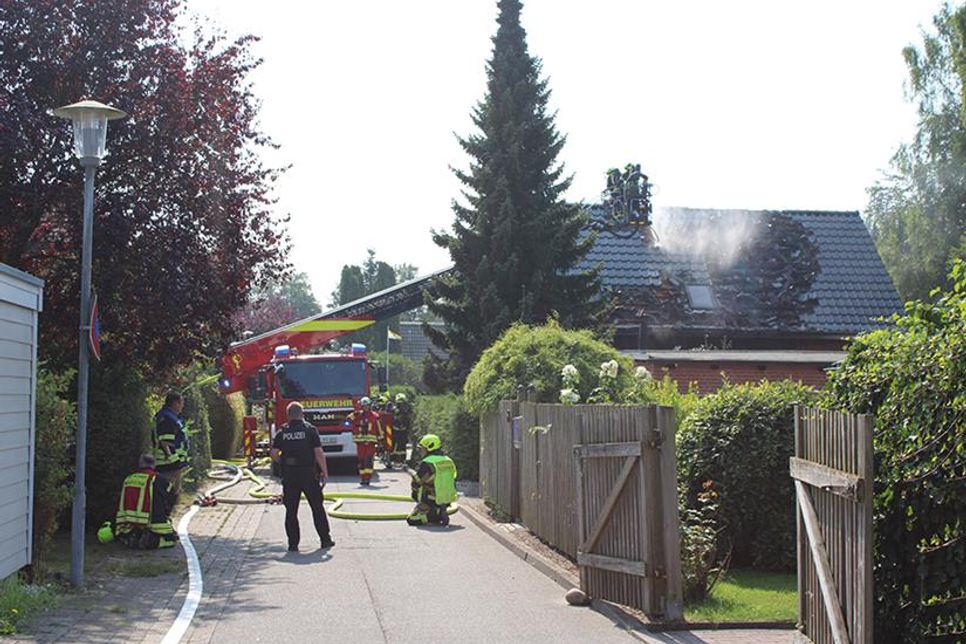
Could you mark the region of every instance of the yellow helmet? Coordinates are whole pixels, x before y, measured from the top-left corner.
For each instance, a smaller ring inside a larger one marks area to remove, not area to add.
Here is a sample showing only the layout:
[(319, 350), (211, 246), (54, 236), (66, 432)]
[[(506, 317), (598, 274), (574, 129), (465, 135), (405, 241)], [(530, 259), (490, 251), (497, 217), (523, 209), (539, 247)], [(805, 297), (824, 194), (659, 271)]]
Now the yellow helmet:
[(428, 434), (419, 439), (419, 445), (430, 452), (440, 449), (441, 444), (440, 438), (434, 434)]
[(97, 531), (97, 538), (100, 543), (105, 544), (114, 540), (114, 536), (110, 521), (105, 521)]

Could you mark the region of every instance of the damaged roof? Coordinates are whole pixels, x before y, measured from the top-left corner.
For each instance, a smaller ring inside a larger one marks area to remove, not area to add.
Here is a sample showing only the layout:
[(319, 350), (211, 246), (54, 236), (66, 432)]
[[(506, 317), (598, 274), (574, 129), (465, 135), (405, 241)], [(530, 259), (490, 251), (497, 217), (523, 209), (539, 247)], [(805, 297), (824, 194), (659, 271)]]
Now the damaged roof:
[[(901, 303), (858, 211), (768, 211), (667, 208), (654, 211), (657, 245), (645, 245), (640, 236), (602, 231), (580, 268), (600, 266), (603, 286), (619, 294), (618, 317), (640, 319), (657, 326), (718, 329), (725, 328), (788, 330), (852, 335), (883, 325), (875, 320), (902, 311)], [(698, 305), (688, 295), (689, 287), (709, 285), (715, 303), (710, 307)]]

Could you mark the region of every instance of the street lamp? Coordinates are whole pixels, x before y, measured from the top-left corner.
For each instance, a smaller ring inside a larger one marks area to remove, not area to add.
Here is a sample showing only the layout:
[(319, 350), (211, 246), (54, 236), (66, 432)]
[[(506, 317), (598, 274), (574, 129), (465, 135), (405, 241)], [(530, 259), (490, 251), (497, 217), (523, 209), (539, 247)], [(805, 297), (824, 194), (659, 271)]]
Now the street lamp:
[(93, 199), (95, 170), (106, 153), (107, 121), (126, 117), (125, 112), (95, 101), (83, 101), (53, 110), (55, 116), (72, 121), (76, 154), (85, 173), (80, 300), (79, 353), (75, 492), (72, 511), (71, 546), (71, 583), (76, 587), (82, 587), (84, 582), (84, 539), (86, 504), (86, 456), (89, 342), (90, 326)]

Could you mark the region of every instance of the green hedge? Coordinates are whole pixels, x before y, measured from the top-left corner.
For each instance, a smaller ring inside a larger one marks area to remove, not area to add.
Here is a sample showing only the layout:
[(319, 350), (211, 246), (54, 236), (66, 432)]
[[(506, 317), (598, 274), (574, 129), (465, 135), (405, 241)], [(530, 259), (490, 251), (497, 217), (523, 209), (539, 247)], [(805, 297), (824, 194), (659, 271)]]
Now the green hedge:
[(39, 368), (36, 392), (36, 427), (34, 473), (33, 542), (33, 563), (35, 572), (42, 572), (51, 537), (56, 532), (65, 509), (70, 506), (73, 489), (68, 483), (73, 469), (73, 451), (71, 447), (76, 429), (76, 410), (74, 402), (67, 400), (67, 393), (77, 373), (72, 371), (61, 374), (54, 374)]
[(421, 396), (417, 398), (414, 407), (414, 434), (416, 438), (432, 433), (440, 437), (444, 451), (456, 462), (460, 480), (479, 480), (479, 422), (476, 416), (468, 410), (462, 397), (454, 394), (433, 396)]
[(191, 468), (186, 477), (188, 488), (192, 489), (202, 483), (211, 467), (211, 428), (206, 400), (200, 388), (196, 387), (190, 387), (183, 392), (184, 406), (181, 416), (184, 420), (189, 446), (189, 460)]
[(683, 486), (688, 507), (699, 508), (698, 496), (710, 480), (717, 494), (718, 515), (723, 523), (721, 537), (725, 549), (732, 548), (732, 565), (769, 570), (794, 570), (796, 553), (793, 486), (788, 471), (788, 462), (794, 451), (793, 405), (812, 403), (816, 397), (815, 391), (799, 383), (764, 381), (755, 385), (725, 385), (715, 393), (699, 400), (681, 427), (678, 437), (679, 479)]
[(244, 396), (240, 391), (227, 396), (221, 393), (216, 385), (208, 385), (201, 388), (201, 393), (208, 411), (208, 418), (211, 430), (211, 457), (219, 459), (226, 459), (234, 457), (242, 448), (243, 434), (243, 420), (245, 415), (246, 407)]
[(147, 388), (141, 374), (105, 355), (105, 361), (91, 365), (88, 424), (87, 463), (87, 526), (93, 530), (105, 520), (114, 518), (121, 484), (129, 472), (137, 466), (139, 456), (150, 446), (151, 417), (146, 404)]
[(830, 404), (858, 413), (875, 414), (874, 447), (875, 458), (874, 517), (875, 633), (877, 642), (961, 641), (966, 628), (966, 514), (966, 296), (966, 264), (960, 261), (953, 267), (951, 292), (941, 295), (935, 304), (907, 303), (907, 315), (896, 320), (897, 326), (863, 335), (851, 344), (847, 357), (831, 377), (827, 386)]
[(547, 325), (534, 327), (521, 324), (512, 325), (492, 346), (485, 350), (466, 379), (464, 392), (468, 409), (478, 415), (487, 410), (496, 408), (501, 400), (516, 398), (518, 385), (533, 385), (534, 389), (531, 399), (538, 402), (558, 402), (562, 383), (561, 370), (567, 363), (575, 366), (580, 374), (579, 391), (581, 401), (585, 401), (599, 382), (598, 374), (602, 363), (615, 359), (620, 366), (615, 387), (618, 393), (633, 387), (633, 365), (630, 359), (620, 354), (616, 349), (596, 339), (589, 330), (572, 331), (564, 329), (552, 320)]

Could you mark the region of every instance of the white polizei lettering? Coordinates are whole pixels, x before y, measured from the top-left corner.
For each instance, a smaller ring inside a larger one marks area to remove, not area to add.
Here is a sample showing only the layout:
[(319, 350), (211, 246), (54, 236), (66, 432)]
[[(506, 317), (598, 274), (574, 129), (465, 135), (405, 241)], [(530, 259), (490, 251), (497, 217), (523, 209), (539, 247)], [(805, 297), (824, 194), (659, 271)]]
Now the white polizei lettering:
[(285, 440), (300, 440), (304, 439), (306, 435), (305, 431), (297, 431), (293, 432), (285, 432), (284, 437)]

